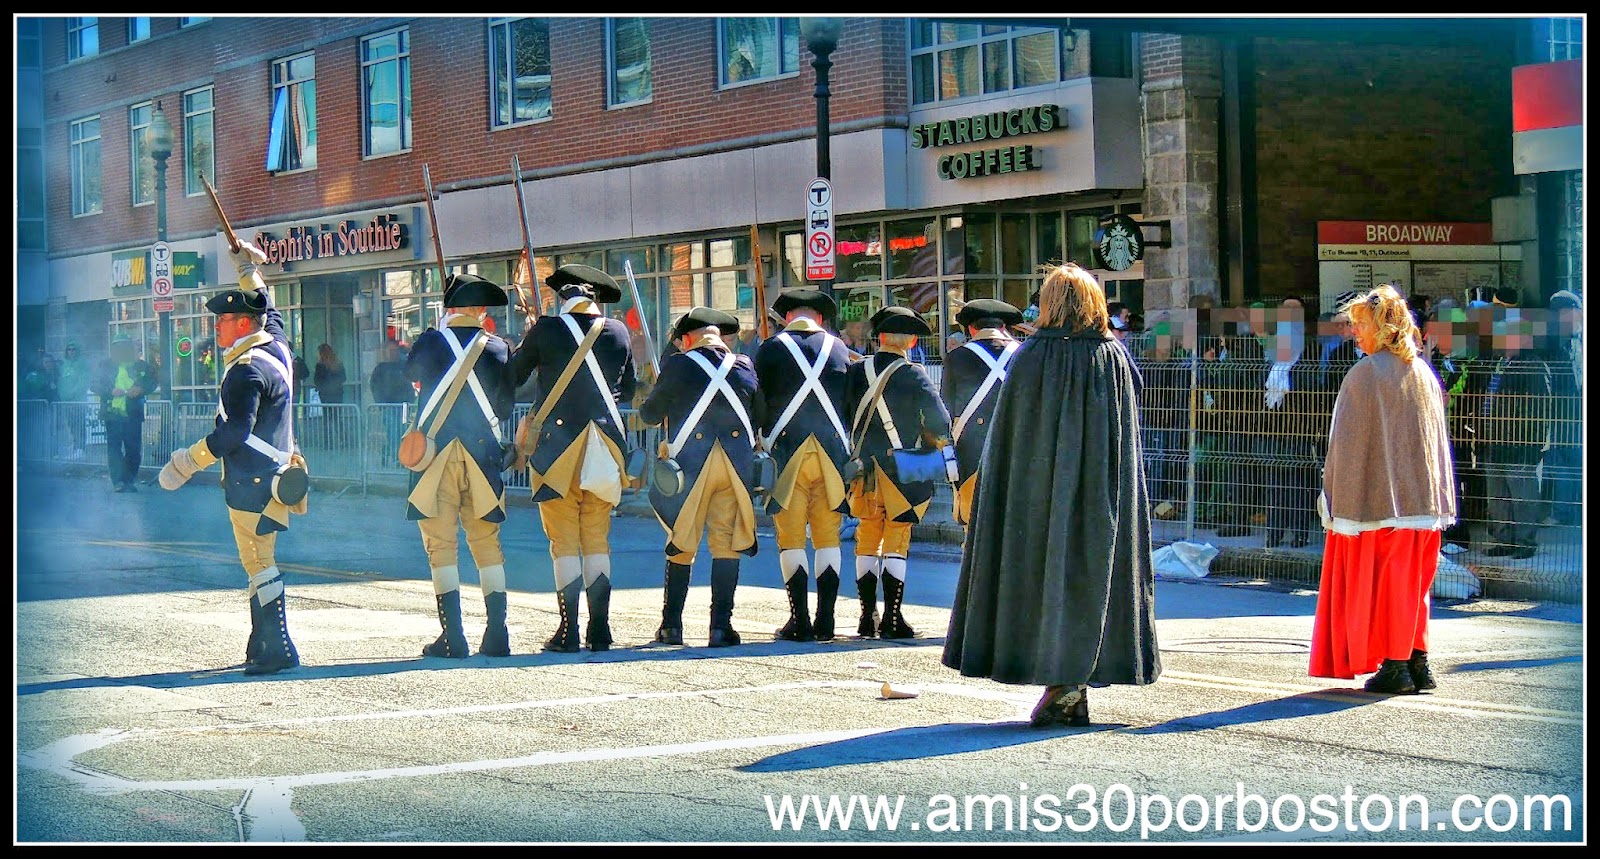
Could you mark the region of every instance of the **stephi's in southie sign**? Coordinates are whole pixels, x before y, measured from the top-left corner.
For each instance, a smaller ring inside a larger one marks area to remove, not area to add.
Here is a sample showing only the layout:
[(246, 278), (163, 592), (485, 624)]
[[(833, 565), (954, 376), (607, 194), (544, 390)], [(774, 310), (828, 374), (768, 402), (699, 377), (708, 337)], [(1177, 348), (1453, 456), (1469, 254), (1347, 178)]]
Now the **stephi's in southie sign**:
[(389, 213), (376, 216), (367, 221), (343, 220), (334, 225), (290, 226), (283, 237), (266, 231), (257, 232), (254, 241), (267, 256), (268, 265), (283, 265), (286, 271), (292, 263), (403, 250), (411, 245), (410, 228), (397, 214)]
[[(1044, 104), (916, 125), (910, 128), (912, 149), (918, 149), (1004, 140), (1030, 134), (1049, 132), (1066, 127), (1062, 109), (1056, 104)], [(1013, 144), (1004, 146), (944, 155), (939, 158), (937, 168), (939, 178), (946, 180), (1028, 171), (1040, 169), (1038, 148), (1030, 144)]]

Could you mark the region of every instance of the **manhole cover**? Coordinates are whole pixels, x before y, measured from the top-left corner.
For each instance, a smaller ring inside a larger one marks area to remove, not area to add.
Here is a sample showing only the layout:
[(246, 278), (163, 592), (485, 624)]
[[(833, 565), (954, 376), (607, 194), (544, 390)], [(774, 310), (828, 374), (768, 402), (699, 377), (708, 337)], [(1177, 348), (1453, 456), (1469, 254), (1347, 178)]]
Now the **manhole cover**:
[(1200, 639), (1163, 642), (1160, 647), (1161, 651), (1196, 653), (1305, 653), (1309, 651), (1309, 641), (1294, 639), (1266, 638), (1223, 638), (1221, 639)]

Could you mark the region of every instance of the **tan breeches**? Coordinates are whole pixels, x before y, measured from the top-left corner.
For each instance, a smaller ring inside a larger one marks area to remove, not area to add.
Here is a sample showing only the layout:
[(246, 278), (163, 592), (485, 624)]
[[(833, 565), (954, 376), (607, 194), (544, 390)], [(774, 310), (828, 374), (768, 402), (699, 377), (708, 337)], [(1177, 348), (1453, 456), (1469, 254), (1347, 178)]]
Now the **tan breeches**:
[(808, 453), (798, 467), (793, 490), (787, 507), (780, 508), (773, 517), (779, 550), (805, 549), (807, 540), (807, 526), (810, 525), (810, 539), (815, 549), (840, 547), (841, 514), (828, 505), (826, 484), (819, 453)]
[(613, 505), (592, 492), (579, 488), (580, 476), (579, 469), (573, 469), (572, 483), (564, 497), (538, 503), (544, 532), (551, 543), (551, 558), (604, 555), (609, 553), (609, 535)]
[(469, 549), (478, 568), (504, 564), (504, 557), (499, 538), (500, 524), (462, 515), (463, 507), (471, 508), (471, 489), (463, 461), (457, 457), (444, 464), (438, 487), (436, 516), (418, 521), (424, 548), (428, 555), (430, 567), (435, 569), (459, 564), (459, 531), (465, 529)]
[(255, 529), (259, 514), (234, 510), (229, 508), (229, 516), (243, 568), (247, 575), (252, 576), (275, 564), (274, 550), (278, 532), (274, 531), (264, 535), (255, 534)]
[(911, 523), (888, 520), (880, 496), (875, 492), (862, 492), (853, 500), (852, 511), (860, 520), (856, 534), (855, 555), (859, 558), (881, 555), (904, 557), (908, 554), (912, 531)]

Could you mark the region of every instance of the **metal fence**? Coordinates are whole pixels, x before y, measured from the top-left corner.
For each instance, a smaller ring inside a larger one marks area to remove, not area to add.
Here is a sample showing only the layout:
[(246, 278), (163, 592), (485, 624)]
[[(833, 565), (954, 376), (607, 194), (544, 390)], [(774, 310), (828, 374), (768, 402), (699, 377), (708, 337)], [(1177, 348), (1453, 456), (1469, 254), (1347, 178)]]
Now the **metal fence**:
[[(1266, 361), (1157, 360), (1136, 358), (1143, 381), (1141, 421), (1156, 543), (1186, 541), (1210, 543), (1220, 550), (1213, 572), (1316, 584), (1324, 539), (1316, 509), (1332, 409), (1349, 363), (1308, 358), (1278, 372)], [(1530, 360), (1507, 365), (1494, 361), (1451, 361), (1436, 368), (1446, 392), (1458, 501), (1458, 523), (1445, 532), (1440, 573), (1497, 596), (1579, 601), (1582, 593), (1582, 396), (1558, 364)]]
[[(1348, 362), (1305, 358), (1273, 380), (1284, 391), (1268, 405), (1272, 365), (1264, 361), (1136, 358), (1143, 381), (1141, 416), (1155, 542), (1208, 542), (1220, 549), (1212, 573), (1317, 584), (1324, 535), (1315, 510), (1330, 416)], [(1455, 576), (1491, 595), (1579, 601), (1582, 593), (1583, 414), (1580, 391), (1559, 362), (1524, 361), (1513, 364), (1463, 360), (1438, 368), (1448, 399), (1460, 521), (1446, 533), (1441, 576)], [(415, 408), (406, 404), (296, 404), (296, 434), (314, 476), (371, 485), (406, 486), (410, 473), (397, 461), (398, 445)], [(104, 431), (96, 403), (50, 403), (34, 400), (17, 402), (18, 457), (25, 461), (106, 463)], [(144, 466), (159, 467), (176, 447), (203, 437), (213, 427), (215, 404), (150, 401), (144, 426)], [(660, 440), (660, 428), (642, 428), (630, 407), (622, 409), (632, 445), (653, 452)], [(508, 441), (532, 405), (519, 404), (501, 430)], [(506, 473), (507, 494), (528, 492), (526, 471)]]

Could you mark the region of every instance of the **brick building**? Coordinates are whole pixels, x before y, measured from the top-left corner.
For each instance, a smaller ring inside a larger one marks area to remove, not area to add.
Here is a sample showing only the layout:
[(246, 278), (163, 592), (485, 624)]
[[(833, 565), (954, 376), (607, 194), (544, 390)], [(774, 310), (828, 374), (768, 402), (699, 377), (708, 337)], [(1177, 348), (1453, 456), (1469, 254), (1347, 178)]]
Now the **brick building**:
[[(511, 164), (521, 162), (537, 271), (578, 260), (620, 275), (630, 262), (655, 331), (693, 304), (714, 304), (754, 323), (757, 266), (771, 296), (804, 274), (805, 189), (817, 174), (815, 76), (795, 18), (227, 17), (204, 18), (17, 18), (19, 330), (56, 350), (70, 336), (98, 352), (112, 334), (131, 334), (172, 368), (177, 399), (209, 399), (214, 381), (201, 297), (234, 278), (199, 173), (214, 181), (234, 228), (272, 250), (268, 278), (308, 361), (325, 342), (341, 356), (355, 403), (386, 339), (408, 341), (438, 318), (437, 238), (448, 266), (508, 283), (523, 243)], [(1156, 311), (1208, 293), (1225, 302), (1319, 292), (1318, 221), (1489, 222), (1492, 199), (1520, 193), (1511, 158), (1510, 70), (1526, 52), (1533, 21), (1424, 21), (1385, 33), (1206, 28), (1175, 19), (1162, 31), (1107, 19), (847, 18), (832, 58), (829, 139), (841, 329), (851, 335), (884, 300), (913, 305), (937, 321), (950, 300), (993, 295), (1026, 306), (1045, 261), (1075, 260), (1097, 271), (1111, 298)], [(150, 146), (158, 111), (173, 129), (165, 218), (177, 264), (172, 342), (189, 341), (189, 353), (162, 356), (145, 254), (157, 231)], [(1113, 272), (1094, 250), (1103, 219), (1117, 213), (1145, 221), (1143, 258)], [(439, 235), (434, 237), (424, 205), (423, 166), (435, 185)], [(500, 331), (516, 336), (521, 320), (501, 317)]]

